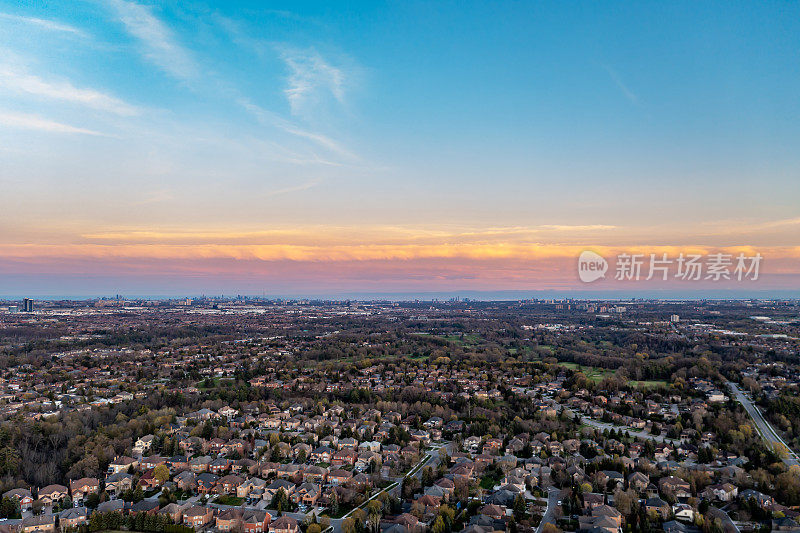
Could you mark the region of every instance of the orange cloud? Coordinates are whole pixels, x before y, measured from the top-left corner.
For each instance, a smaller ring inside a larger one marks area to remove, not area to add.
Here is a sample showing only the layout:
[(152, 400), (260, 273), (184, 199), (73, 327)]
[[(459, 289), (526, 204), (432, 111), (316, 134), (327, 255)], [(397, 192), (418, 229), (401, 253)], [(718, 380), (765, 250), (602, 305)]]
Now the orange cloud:
[[(485, 228), (376, 226), (359, 228), (327, 226), (278, 228), (261, 231), (236, 230), (192, 231), (185, 230), (131, 229), (72, 233), (61, 237), (58, 242), (0, 242), (0, 272), (8, 274), (22, 273), (126, 276), (155, 278), (222, 279), (259, 283), (292, 284), (305, 288), (327, 286), (382, 290), (388, 287), (411, 290), (419, 288), (534, 289), (579, 287), (576, 268), (578, 254), (589, 248), (610, 260), (620, 253), (643, 254), (646, 261), (651, 253), (676, 258), (680, 253), (707, 255), (717, 252), (763, 256), (764, 285), (791, 288), (797, 286), (800, 275), (800, 246), (743, 244), (723, 246), (709, 244), (651, 245), (668, 239), (633, 234), (630, 229), (607, 226), (554, 226)], [(613, 282), (613, 271), (607, 280), (592, 286)]]
[(620, 253), (669, 255), (674, 257), (680, 253), (707, 254), (719, 251), (727, 253), (752, 255), (759, 252), (768, 257), (779, 258), (800, 258), (800, 247), (774, 247), (766, 248), (749, 245), (724, 247), (704, 246), (605, 246), (534, 243), (525, 244), (497, 242), (489, 243), (388, 244), (306, 245), (272, 244), (34, 244), (0, 244), (0, 255), (8, 259), (63, 258), (83, 258), (206, 259), (223, 258), (241, 260), (278, 261), (282, 260), (323, 262), (426, 259), (435, 258), (460, 258), (474, 260), (507, 259), (534, 260), (553, 258), (576, 258), (584, 249), (591, 249), (605, 256), (613, 256)]

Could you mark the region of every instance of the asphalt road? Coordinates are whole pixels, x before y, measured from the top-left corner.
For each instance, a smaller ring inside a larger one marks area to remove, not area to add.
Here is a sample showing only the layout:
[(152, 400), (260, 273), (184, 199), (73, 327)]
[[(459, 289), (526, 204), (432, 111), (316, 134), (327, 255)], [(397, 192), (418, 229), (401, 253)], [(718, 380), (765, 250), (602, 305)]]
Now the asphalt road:
[(546, 510), (536, 531), (536, 533), (541, 533), (546, 523), (556, 524), (555, 510), (558, 506), (558, 501), (560, 493), (560, 489), (553, 487), (549, 487), (548, 492), (548, 502)]
[(669, 438), (662, 435), (652, 435), (651, 433), (624, 426), (621, 426), (596, 420), (576, 412), (572, 408), (564, 407), (572, 418), (580, 417), (582, 423), (600, 430), (613, 430), (628, 432), (631, 436), (640, 438), (653, 440), (659, 442), (668, 442), (674, 445), (678, 442), (674, 439)]
[(796, 452), (792, 450), (769, 423), (765, 419), (758, 408), (747, 397), (739, 388), (735, 383), (727, 382), (735, 398), (744, 407), (746, 411), (755, 423), (759, 432), (764, 440), (774, 449), (778, 451), (787, 466), (791, 466), (800, 465), (800, 461)]

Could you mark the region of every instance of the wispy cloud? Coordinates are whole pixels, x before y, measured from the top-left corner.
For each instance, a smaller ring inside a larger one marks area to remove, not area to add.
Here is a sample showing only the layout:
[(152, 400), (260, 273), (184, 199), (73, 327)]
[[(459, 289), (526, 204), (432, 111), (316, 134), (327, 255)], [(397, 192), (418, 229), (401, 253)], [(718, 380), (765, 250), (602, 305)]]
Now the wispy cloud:
[(776, 220), (764, 223), (760, 225), (755, 226), (756, 229), (767, 229), (783, 227), (790, 226), (800, 225), (800, 217), (795, 218)]
[(319, 184), (323, 180), (313, 180), (294, 186), (287, 187), (275, 190), (270, 192), (265, 195), (265, 197), (272, 197), (307, 190)]
[(640, 104), (639, 96), (631, 90), (622, 80), (622, 79), (616, 70), (607, 65), (603, 65), (604, 69), (615, 84), (626, 98), (632, 103), (636, 105)]
[(83, 134), (99, 136), (105, 136), (102, 133), (57, 122), (39, 116), (10, 112), (0, 111), (0, 125), (21, 129), (34, 130), (55, 133), (64, 133)]
[(68, 33), (79, 36), (86, 36), (86, 33), (82, 30), (60, 22), (39, 18), (22, 16), (5, 13), (0, 13), (0, 19), (9, 20), (15, 22), (36, 26), (47, 30)]
[(308, 131), (297, 127), (288, 122), (280, 126), (286, 131), (294, 135), (308, 139), (333, 152), (348, 159), (357, 159), (357, 156), (329, 137), (324, 135)]
[(50, 99), (61, 100), (86, 106), (91, 108), (109, 112), (123, 116), (131, 116), (139, 113), (139, 109), (119, 99), (105, 93), (92, 89), (78, 88), (68, 81), (48, 81), (8, 65), (0, 65), (0, 87), (5, 87), (13, 91), (26, 93)]
[(252, 114), (261, 122), (267, 124), (277, 127), (295, 136), (309, 140), (321, 147), (344, 158), (354, 160), (359, 158), (355, 154), (333, 139), (325, 135), (304, 129), (272, 112), (257, 105), (247, 98), (241, 97), (236, 100), (239, 105)]
[(284, 92), (289, 102), (292, 114), (301, 115), (307, 112), (311, 106), (318, 104), (327, 96), (331, 96), (340, 103), (344, 103), (346, 78), (344, 71), (328, 62), (313, 48), (304, 50), (284, 47), (280, 49), (281, 57), (289, 69), (289, 75), (287, 79), (287, 86)]
[(187, 50), (178, 43), (167, 25), (152, 13), (150, 8), (128, 0), (112, 0), (108, 3), (113, 7), (119, 19), (124, 25), (128, 33), (140, 41), (143, 47), (142, 52), (147, 59), (168, 74), (184, 81), (196, 78), (198, 74), (198, 68)]
[(549, 224), (540, 226), (538, 227), (544, 230), (565, 231), (600, 231), (617, 229), (617, 226), (609, 225), (557, 225)]

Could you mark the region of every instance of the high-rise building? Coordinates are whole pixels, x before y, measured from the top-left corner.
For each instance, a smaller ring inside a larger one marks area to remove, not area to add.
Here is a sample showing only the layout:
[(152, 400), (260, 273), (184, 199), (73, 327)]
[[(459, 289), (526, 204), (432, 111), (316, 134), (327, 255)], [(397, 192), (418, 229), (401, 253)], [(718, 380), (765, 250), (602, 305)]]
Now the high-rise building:
[(28, 298), (24, 298), (23, 303), (23, 311), (25, 312), (29, 312), (29, 313), (34, 311), (34, 302), (33, 300)]

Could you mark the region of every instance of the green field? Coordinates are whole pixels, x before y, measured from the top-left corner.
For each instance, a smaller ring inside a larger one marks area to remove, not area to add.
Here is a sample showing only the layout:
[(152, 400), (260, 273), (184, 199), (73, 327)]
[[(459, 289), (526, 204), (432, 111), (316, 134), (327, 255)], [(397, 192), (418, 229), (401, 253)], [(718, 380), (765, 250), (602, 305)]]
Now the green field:
[(629, 380), (628, 383), (631, 386), (639, 388), (651, 388), (663, 386), (669, 386), (668, 382), (664, 380)]
[[(574, 371), (580, 371), (591, 381), (598, 383), (607, 377), (615, 376), (616, 370), (607, 369), (589, 366), (584, 366), (571, 362), (558, 362), (559, 366), (570, 369)], [(644, 380), (640, 381), (634, 380), (629, 380), (628, 385), (633, 387), (650, 388), (669, 385), (666, 381), (660, 380)]]
[(464, 346), (473, 346), (479, 344), (481, 340), (481, 336), (474, 334), (468, 334), (460, 335), (455, 334), (441, 337), (445, 340)]
[(590, 380), (596, 383), (601, 381), (606, 377), (610, 377), (616, 374), (614, 370), (605, 369), (597, 367), (585, 366), (570, 362), (559, 362), (559, 366), (570, 369), (574, 371), (580, 371)]

